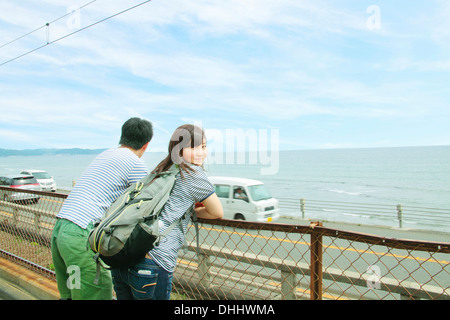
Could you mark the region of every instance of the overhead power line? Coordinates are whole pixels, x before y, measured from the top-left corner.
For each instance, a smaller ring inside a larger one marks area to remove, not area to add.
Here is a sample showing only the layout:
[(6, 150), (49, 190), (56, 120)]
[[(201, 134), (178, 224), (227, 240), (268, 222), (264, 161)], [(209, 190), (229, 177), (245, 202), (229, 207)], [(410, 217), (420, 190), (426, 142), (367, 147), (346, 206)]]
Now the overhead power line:
[[(61, 40), (83, 31), (96, 25), (113, 18), (126, 12), (130, 11), (147, 3), (153, 0), (147, 0), (128, 8), (114, 14), (91, 24), (67, 34), (54, 40), (50, 41), (48, 37), (46, 43), (22, 54), (15, 56), (15, 57), (0, 63), (0, 66), (2, 66), (25, 56), (41, 49), (49, 45), (57, 42)], [(49, 27), (53, 23), (73, 13), (72, 12), (64, 15), (36, 29), (5, 44), (0, 47), (1, 48), (7, 45), (27, 36), (43, 28)], [(98, 0), (94, 0), (80, 7), (80, 9)]]
[(81, 6), (75, 10), (74, 10), (71, 12), (69, 12), (62, 16), (50, 22), (46, 23), (46, 24), (31, 31), (25, 34), (6, 43), (0, 46), (0, 49), (23, 38), (33, 33), (49, 26), (49, 25), (54, 23), (70, 15), (75, 11), (80, 10), (85, 7), (97, 1), (98, 0), (94, 0)]

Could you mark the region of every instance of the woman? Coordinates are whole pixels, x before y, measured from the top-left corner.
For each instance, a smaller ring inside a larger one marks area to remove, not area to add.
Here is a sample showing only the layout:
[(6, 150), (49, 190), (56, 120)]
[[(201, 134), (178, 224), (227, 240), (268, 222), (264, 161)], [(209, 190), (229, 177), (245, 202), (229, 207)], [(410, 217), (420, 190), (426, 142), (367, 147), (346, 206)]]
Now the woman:
[(195, 205), (195, 211), (198, 217), (206, 219), (218, 219), (223, 217), (223, 208), (215, 192), (214, 187), (208, 179), (202, 167), (204, 161), (207, 155), (206, 139), (202, 129), (194, 125), (186, 124), (177, 128), (171, 138), (168, 149), (169, 153), (165, 159), (158, 164), (152, 173), (166, 171), (175, 164), (179, 169), (173, 190), (161, 213), (160, 220), (160, 229), (161, 233), (175, 221), (186, 215), (178, 226), (173, 229), (166, 238), (161, 241), (158, 246), (149, 251), (145, 259), (131, 268), (119, 269), (113, 269), (112, 273), (115, 292), (119, 300), (132, 299), (142, 299), (169, 300), (172, 287), (172, 277), (176, 264), (179, 249), (183, 246), (189, 220), (191, 216), (190, 209)]

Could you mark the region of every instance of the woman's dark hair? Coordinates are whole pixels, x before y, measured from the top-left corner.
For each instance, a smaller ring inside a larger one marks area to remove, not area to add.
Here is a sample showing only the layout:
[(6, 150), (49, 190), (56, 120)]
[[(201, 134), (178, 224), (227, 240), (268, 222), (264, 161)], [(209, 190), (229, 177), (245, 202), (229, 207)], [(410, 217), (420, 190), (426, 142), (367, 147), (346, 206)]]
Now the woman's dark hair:
[(120, 145), (129, 147), (135, 150), (139, 150), (148, 142), (152, 139), (153, 135), (153, 130), (151, 122), (146, 120), (134, 117), (129, 119), (123, 124), (122, 129), (121, 137), (119, 143)]
[(161, 161), (151, 173), (159, 173), (167, 170), (174, 164), (179, 165), (180, 172), (183, 177), (182, 170), (186, 172), (193, 171), (193, 170), (184, 160), (182, 156), (182, 152), (183, 148), (189, 147), (193, 148), (198, 146), (202, 144), (205, 137), (204, 131), (200, 127), (190, 124), (186, 124), (177, 128), (172, 135), (168, 148), (169, 153), (166, 158)]

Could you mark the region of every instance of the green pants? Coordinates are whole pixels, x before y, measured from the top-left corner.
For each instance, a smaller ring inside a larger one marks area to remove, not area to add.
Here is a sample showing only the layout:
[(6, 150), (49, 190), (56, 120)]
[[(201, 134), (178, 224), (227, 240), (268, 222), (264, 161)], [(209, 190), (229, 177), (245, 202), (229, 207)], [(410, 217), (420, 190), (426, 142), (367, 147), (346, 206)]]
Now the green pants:
[(63, 219), (58, 219), (53, 230), (51, 241), (51, 249), (53, 262), (55, 270), (58, 289), (60, 293), (61, 299), (86, 300), (112, 300), (112, 281), (110, 271), (101, 268), (100, 278), (97, 285), (94, 284), (97, 270), (97, 264), (93, 259), (94, 253), (87, 245), (89, 229), (84, 229), (69, 220)]

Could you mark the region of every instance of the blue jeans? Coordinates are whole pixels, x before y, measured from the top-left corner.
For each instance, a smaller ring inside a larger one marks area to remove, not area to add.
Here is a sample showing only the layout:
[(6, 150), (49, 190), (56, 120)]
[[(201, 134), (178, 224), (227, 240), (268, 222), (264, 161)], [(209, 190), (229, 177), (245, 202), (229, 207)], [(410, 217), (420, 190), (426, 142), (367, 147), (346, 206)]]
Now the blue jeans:
[(115, 292), (118, 300), (169, 300), (172, 289), (172, 283), (173, 273), (167, 271), (158, 265), (151, 259), (146, 258), (139, 263), (129, 268), (112, 269), (112, 275)]

